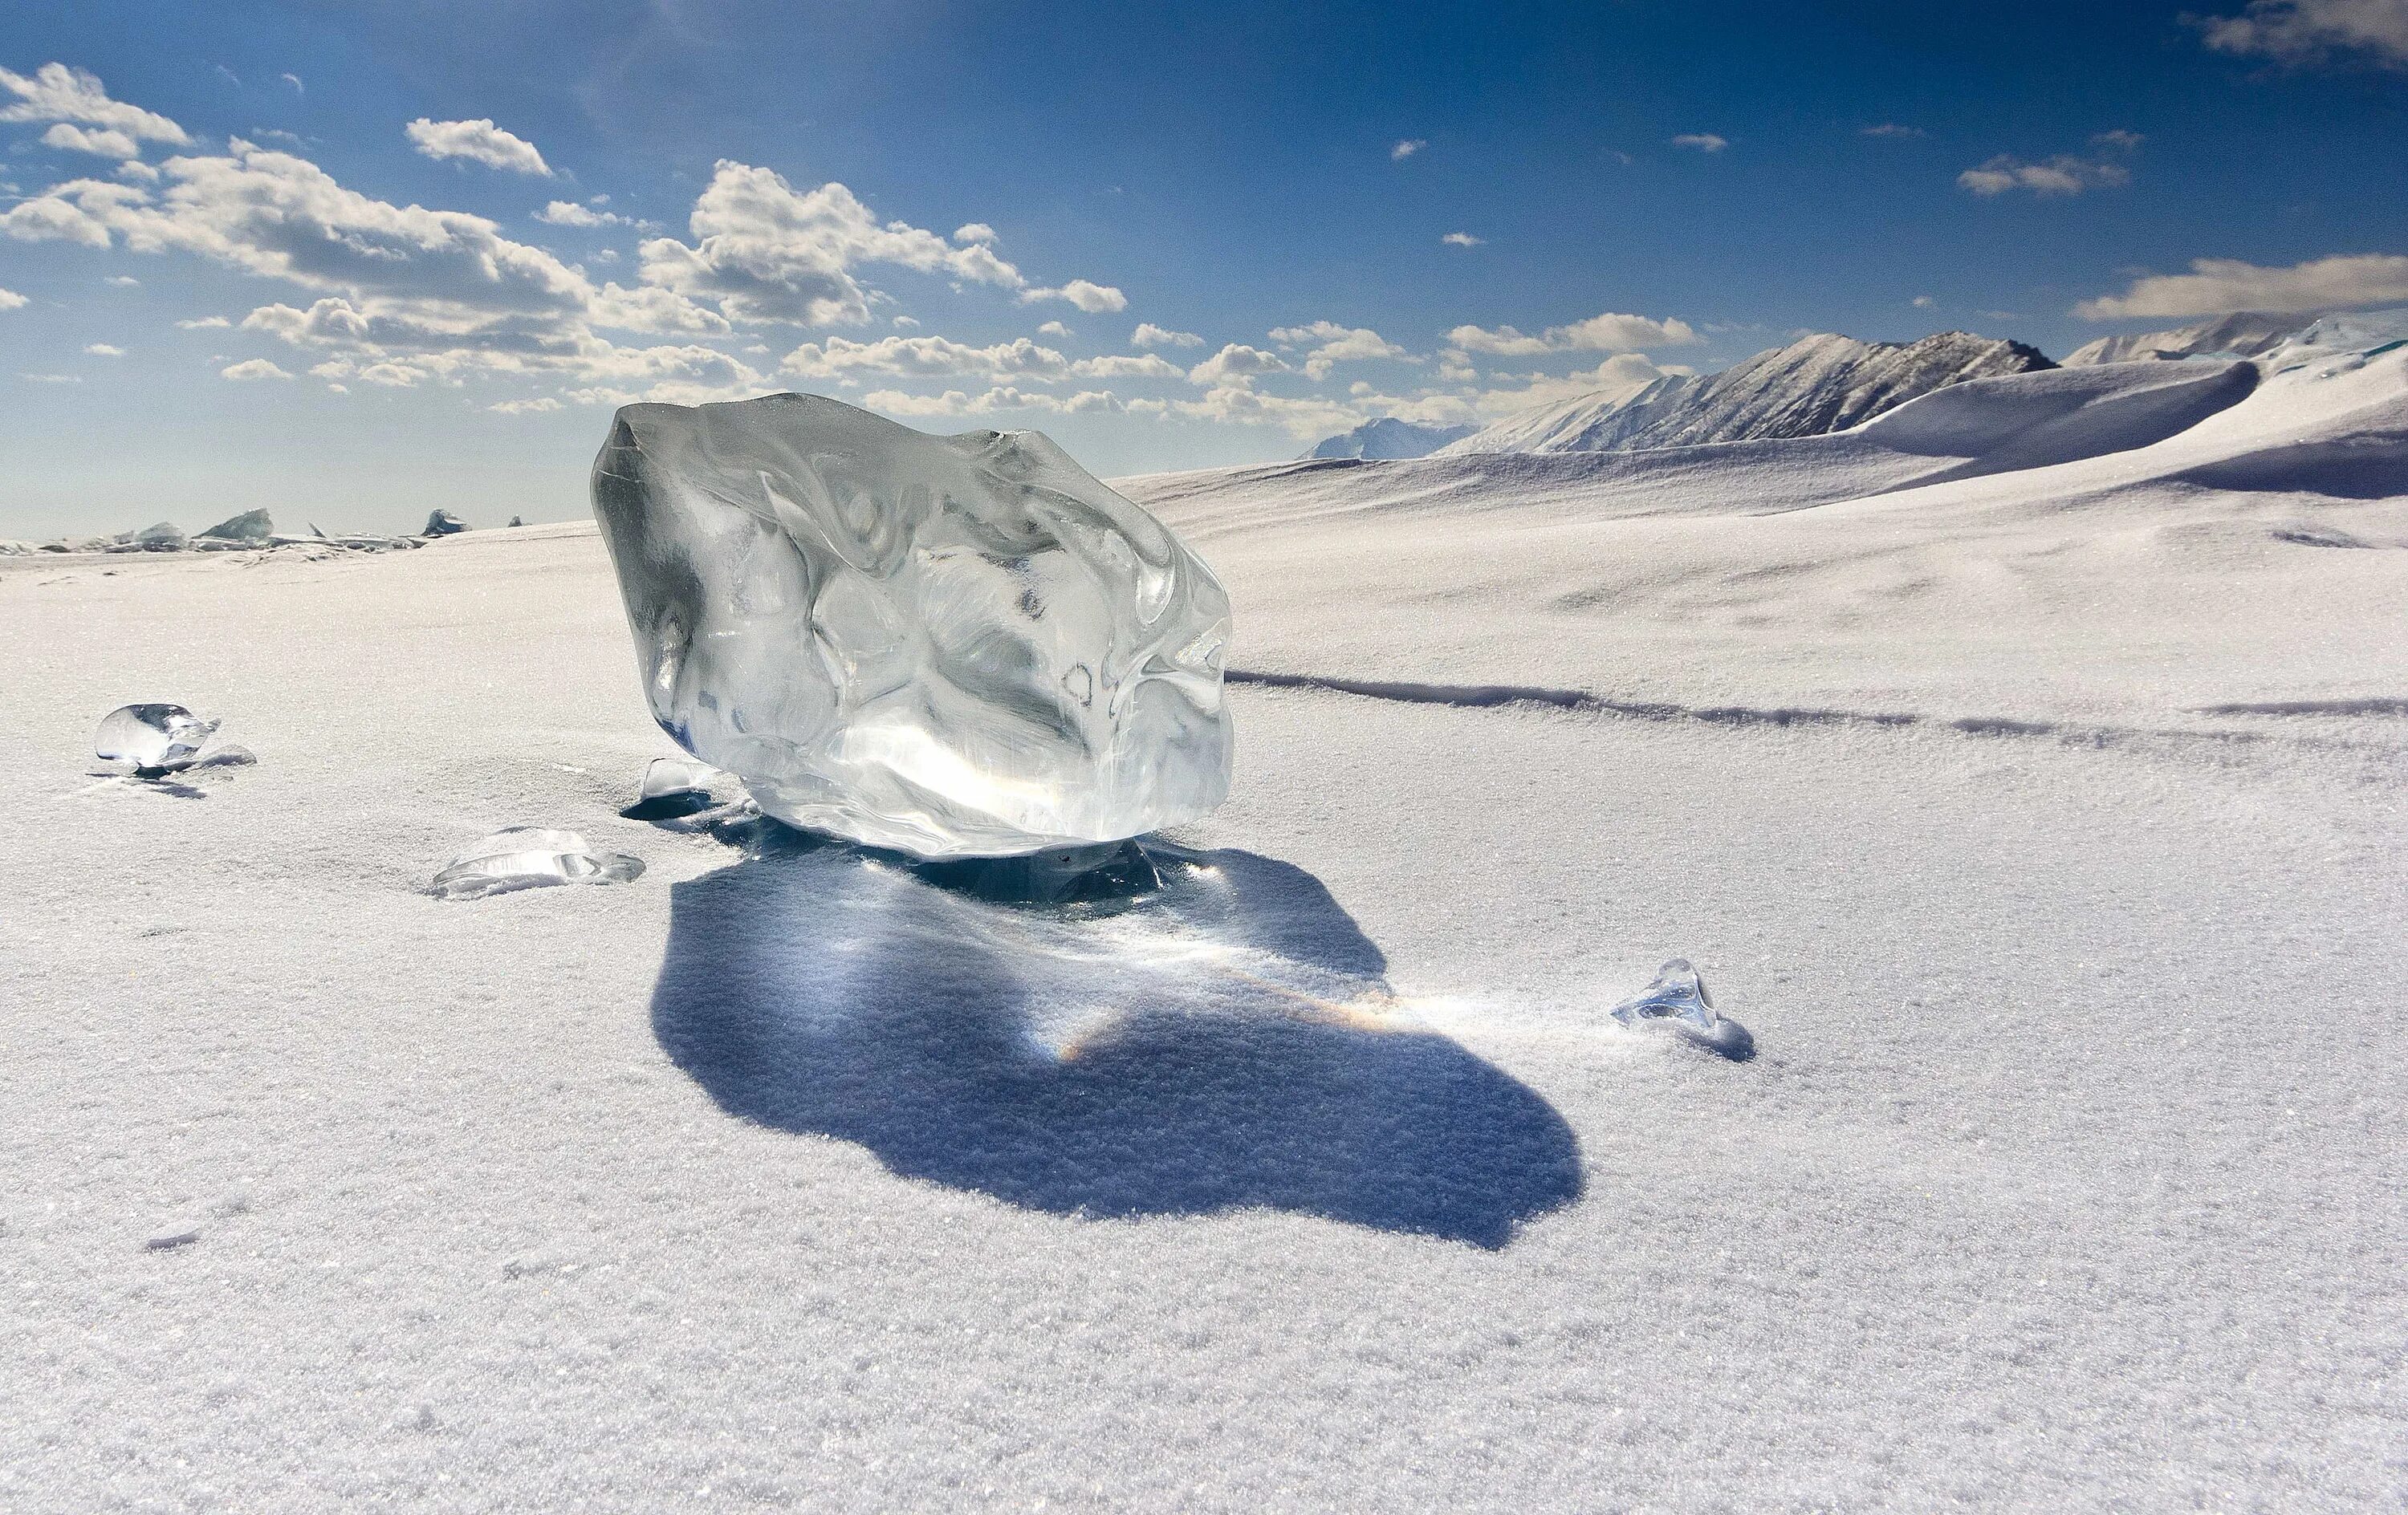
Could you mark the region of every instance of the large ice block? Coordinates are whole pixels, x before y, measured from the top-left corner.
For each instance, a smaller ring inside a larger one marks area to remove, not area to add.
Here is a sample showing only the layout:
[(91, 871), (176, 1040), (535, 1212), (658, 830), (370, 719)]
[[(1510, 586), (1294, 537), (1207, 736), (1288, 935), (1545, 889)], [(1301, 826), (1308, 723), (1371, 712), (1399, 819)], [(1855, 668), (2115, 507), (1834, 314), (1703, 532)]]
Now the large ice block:
[(621, 408), (592, 475), (595, 507), (623, 590), (646, 693), (655, 720), (689, 752), (740, 778), (765, 811), (789, 823), (925, 857), (999, 856), (1125, 838), (1210, 812), (1227, 792), (1233, 738), (1220, 682), (1231, 616), (1222, 584), (1163, 524), (1091, 477), (1039, 432), (930, 436), (824, 396), (783, 394), (694, 408), (652, 403)]

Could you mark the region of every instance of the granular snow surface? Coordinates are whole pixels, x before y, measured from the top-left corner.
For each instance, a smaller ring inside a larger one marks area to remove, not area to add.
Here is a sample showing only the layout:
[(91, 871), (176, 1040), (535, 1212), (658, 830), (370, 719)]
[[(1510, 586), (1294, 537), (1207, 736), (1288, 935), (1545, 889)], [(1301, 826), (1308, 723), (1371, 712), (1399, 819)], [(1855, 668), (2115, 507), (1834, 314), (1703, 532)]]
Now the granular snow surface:
[[(53, 558), (0, 562), (7, 890), (0, 984), (0, 1508), (12, 1511), (428, 1509), (2349, 1510), (2398, 1507), (2408, 1485), (2408, 1236), (2399, 1120), (2408, 1091), (2408, 500), (2382, 482), (2404, 393), (2398, 351), (2317, 381), (2275, 374), (2187, 422), (2143, 364), (2037, 376), (2014, 425), (1915, 428), (1914, 405), (1843, 437), (1575, 460), (1446, 459), (1131, 481), (1217, 567), (1238, 603), (1239, 783), (1225, 810), (1167, 840), (1168, 891), (1137, 910), (996, 907), (835, 848), (754, 848), (618, 815), (665, 740), (646, 719), (609, 566), (590, 526), (476, 532), (391, 557)], [(442, 901), (425, 885), (460, 848), (507, 824), (564, 827), (649, 865), (635, 882)], [(91, 776), (92, 724), (122, 702), (184, 702), (259, 756), (158, 786)], [(1605, 1016), (1672, 956), (1696, 962), (1736, 1028), (1713, 1048)], [(2128, 430), (2076, 413), (2135, 393)], [(2284, 458), (2326, 488), (2264, 489)]]

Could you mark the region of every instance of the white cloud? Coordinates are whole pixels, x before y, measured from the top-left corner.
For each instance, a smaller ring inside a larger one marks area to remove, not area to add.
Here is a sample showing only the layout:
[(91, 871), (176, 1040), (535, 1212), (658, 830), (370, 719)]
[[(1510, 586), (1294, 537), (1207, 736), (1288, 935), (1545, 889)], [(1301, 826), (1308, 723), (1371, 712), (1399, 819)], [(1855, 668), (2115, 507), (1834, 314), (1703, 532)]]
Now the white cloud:
[(959, 227), (952, 234), (953, 241), (963, 244), (987, 244), (996, 241), (996, 233), (992, 226), (982, 222), (969, 222)]
[(230, 327), (232, 323), (225, 316), (214, 316), (179, 321), (175, 323), (179, 328), (188, 330), (211, 329), (222, 329)]
[(290, 380), (294, 376), (267, 359), (255, 358), (232, 364), (221, 370), (221, 377), (235, 381), (279, 380)]
[(916, 318), (904, 314), (899, 314), (892, 318), (891, 324), (899, 329), (916, 329), (922, 324)]
[(290, 72), (280, 73), (279, 79), (291, 85), (297, 94), (305, 94), (306, 91), (303, 81), (297, 75)]
[(2113, 151), (2128, 152), (2137, 150), (2146, 139), (2143, 134), (2121, 128), (2094, 134), (2089, 139), (2092, 146)]
[(731, 321), (813, 325), (859, 324), (868, 321), (871, 293), (851, 273), (861, 264), (891, 264), (1017, 290), (1026, 281), (982, 242), (954, 247), (935, 233), (893, 221), (882, 226), (865, 205), (840, 182), (800, 193), (774, 171), (722, 160), (688, 222), (694, 246), (666, 236), (643, 243), (640, 253), (645, 280), (716, 305)]
[(1861, 135), (1877, 137), (1899, 138), (1919, 138), (1928, 135), (1922, 128), (1892, 122), (1884, 122), (1861, 128)]
[(111, 286), (121, 288), (139, 288), (141, 281), (133, 276), (118, 275), (107, 277), (103, 281)]
[(40, 139), (43, 144), (55, 150), (81, 152), (114, 159), (126, 160), (137, 157), (141, 150), (133, 136), (121, 130), (107, 128), (91, 129), (61, 121), (50, 127)]
[(549, 177), (553, 173), (533, 144), (500, 127), (490, 119), (441, 121), (422, 117), (407, 124), (406, 135), (422, 155), (437, 160), (465, 159), (507, 171)]
[(1456, 231), (1442, 235), (1440, 240), (1442, 244), (1468, 249), (1484, 245), (1486, 239), (1466, 232)]
[(1086, 391), (1067, 397), (999, 385), (976, 395), (955, 389), (936, 396), (915, 395), (891, 390), (874, 392), (862, 396), (863, 407), (893, 415), (920, 418), (973, 416), (1010, 410), (1032, 410), (1054, 414), (1092, 413), (1123, 408), (1116, 397), (1105, 392)]
[(1186, 376), (1189, 381), (1200, 386), (1249, 387), (1254, 377), (1265, 374), (1294, 372), (1293, 366), (1276, 353), (1241, 344), (1231, 343), (1224, 346), (1218, 352), (1191, 368)]
[(890, 336), (864, 344), (838, 336), (802, 344), (785, 356), (781, 371), (810, 379), (831, 379), (864, 373), (906, 377), (1011, 377), (1052, 382), (1070, 376), (1071, 364), (1063, 354), (1025, 337), (980, 349), (939, 336)]
[(1912, 298), (1911, 304), (1917, 308), (1930, 308), (1935, 303), (1934, 298), (1928, 294), (1919, 294)]
[(86, 346), (82, 350), (88, 355), (106, 357), (121, 357), (125, 355), (125, 350), (107, 343), (93, 343)]
[(18, 103), (0, 109), (0, 122), (78, 122), (119, 133), (136, 139), (184, 145), (192, 140), (182, 127), (168, 118), (109, 98), (99, 79), (89, 72), (54, 62), (42, 65), (30, 79), (0, 67), (0, 89), (18, 97)]
[(1428, 145), (1425, 139), (1407, 139), (1398, 141), (1392, 147), (1390, 154), (1393, 161), (1401, 161), (1413, 155)]
[(48, 384), (79, 384), (83, 381), (80, 376), (40, 372), (21, 372), (18, 377), (26, 381)]
[(1089, 378), (1140, 378), (1176, 380), (1185, 378), (1184, 371), (1178, 365), (1152, 353), (1135, 355), (1109, 354), (1075, 361), (1071, 366), (1074, 376)]
[(1471, 397), (1472, 407), (1483, 417), (1495, 418), (1539, 406), (1599, 393), (1619, 397), (1630, 393), (1665, 376), (1692, 372), (1686, 365), (1658, 364), (1641, 353), (1624, 352), (1609, 356), (1594, 369), (1559, 376), (1533, 376), (1521, 387), (1486, 390)]
[(1197, 334), (1168, 329), (1151, 322), (1140, 322), (1132, 333), (1130, 345), (1140, 348), (1161, 346), (1190, 348), (1202, 347), (1204, 339)]
[(2408, 4), (2401, 0), (2254, 0), (2233, 17), (2186, 18), (2202, 28), (2208, 48), (2238, 55), (2267, 56), (2287, 64), (2303, 64), (2362, 53), (2375, 63), (2391, 67), (2408, 66)]
[(1239, 383), (1214, 386), (1199, 398), (1164, 401), (1130, 401), (1126, 408), (1137, 414), (1172, 415), (1224, 423), (1277, 425), (1297, 438), (1311, 438), (1351, 428), (1366, 418), (1357, 407), (1316, 396), (1291, 397), (1263, 393)]
[(594, 228), (616, 225), (637, 225), (643, 224), (630, 218), (607, 211), (598, 211), (573, 202), (553, 200), (533, 215), (533, 219), (549, 224), (578, 228)]
[(1070, 328), (1058, 320), (1045, 322), (1039, 326), (1038, 331), (1040, 336), (1051, 336), (1060, 338), (1069, 338), (1074, 335)]
[(556, 412), (564, 408), (562, 402), (550, 396), (518, 399), (491, 404), (485, 407), (494, 412), (508, 415)]
[(1717, 153), (1727, 149), (1729, 144), (1727, 138), (1713, 133), (1679, 134), (1669, 140), (1672, 146), (1711, 153)]
[(2086, 301), (2075, 308), (2078, 315), (2093, 320), (2200, 316), (2252, 311), (2291, 313), (2408, 301), (2408, 256), (2390, 254), (2333, 255), (2285, 267), (2261, 266), (2232, 259), (2194, 260), (2188, 274), (2150, 276), (2136, 280), (2124, 294)]
[(1289, 348), (1313, 344), (1303, 365), (1306, 375), (1316, 382), (1326, 379), (1337, 363), (1376, 360), (1415, 361), (1408, 350), (1389, 341), (1369, 328), (1349, 328), (1323, 319), (1305, 326), (1276, 328), (1268, 334), (1272, 340)]
[(1448, 332), (1447, 342), (1456, 350), (1511, 357), (1525, 357), (1562, 351), (1631, 351), (1670, 346), (1693, 345), (1700, 340), (1690, 324), (1674, 317), (1659, 321), (1636, 315), (1607, 312), (1564, 326), (1549, 328), (1537, 336), (1527, 336), (1510, 325), (1490, 330), (1472, 325), (1461, 325)]
[(1025, 290), (1019, 296), (1020, 303), (1026, 304), (1048, 300), (1063, 300), (1087, 314), (1125, 311), (1128, 302), (1123, 292), (1115, 287), (1099, 285), (1082, 279), (1072, 279), (1062, 286)]
[(2021, 188), (2041, 196), (2079, 194), (2092, 186), (2116, 187), (2129, 182), (2130, 173), (2120, 164), (2060, 155), (2042, 163), (2029, 163), (2001, 153), (1974, 169), (1964, 170), (1956, 179), (1959, 186), (1978, 195), (1990, 198)]
[(0, 310), (11, 310), (21, 308), (29, 303), (28, 297), (16, 292), (0, 287)]

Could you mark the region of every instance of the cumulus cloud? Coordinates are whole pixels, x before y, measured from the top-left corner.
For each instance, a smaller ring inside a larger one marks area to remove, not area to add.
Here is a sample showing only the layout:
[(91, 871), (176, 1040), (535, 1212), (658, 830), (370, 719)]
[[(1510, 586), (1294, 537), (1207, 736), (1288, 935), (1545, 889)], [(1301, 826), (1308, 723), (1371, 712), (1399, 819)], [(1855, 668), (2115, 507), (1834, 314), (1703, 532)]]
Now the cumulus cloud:
[(1567, 351), (1630, 351), (1671, 346), (1692, 345), (1701, 340), (1690, 324), (1676, 318), (1658, 320), (1634, 315), (1607, 312), (1564, 326), (1548, 328), (1539, 336), (1527, 336), (1509, 324), (1492, 330), (1468, 324), (1455, 327), (1446, 335), (1450, 347), (1461, 352), (1478, 352), (1496, 356), (1525, 357)]
[(1074, 335), (1070, 328), (1058, 320), (1045, 322), (1039, 326), (1038, 331), (1040, 336), (1052, 336), (1061, 338), (1069, 338)]
[(87, 128), (61, 121), (50, 127), (40, 139), (44, 145), (56, 150), (80, 152), (126, 161), (137, 157), (141, 150), (133, 136), (123, 131), (108, 128)]
[(230, 327), (232, 323), (225, 316), (209, 316), (201, 318), (178, 321), (175, 324), (179, 328), (187, 330), (222, 329)]
[(1392, 161), (1401, 161), (1413, 155), (1428, 145), (1425, 139), (1406, 139), (1395, 142), (1390, 152)]
[(121, 357), (125, 355), (125, 350), (107, 343), (93, 343), (86, 346), (82, 350), (88, 355), (106, 357)]
[(408, 124), (405, 133), (420, 154), (437, 160), (467, 160), (501, 170), (548, 177), (553, 173), (534, 145), (485, 119), (441, 121), (421, 117)]
[(1218, 352), (1191, 368), (1186, 375), (1190, 382), (1202, 386), (1249, 387), (1255, 377), (1265, 374), (1294, 372), (1293, 366), (1276, 353), (1241, 344), (1231, 343), (1224, 346)]
[(221, 370), (221, 377), (235, 381), (289, 380), (295, 377), (269, 360), (255, 358), (232, 364)]
[(4, 288), (0, 288), (0, 310), (10, 310), (22, 308), (29, 303), (28, 297), (16, 292)]
[(992, 226), (982, 222), (970, 222), (956, 228), (952, 235), (954, 241), (963, 244), (983, 244), (996, 242), (997, 235)]
[(1061, 300), (1088, 314), (1096, 314), (1125, 311), (1128, 303), (1123, 292), (1116, 287), (1099, 285), (1082, 279), (1074, 279), (1058, 287), (1026, 289), (1019, 295), (1020, 303), (1027, 304), (1049, 300)]
[(1079, 377), (1107, 379), (1113, 378), (1136, 378), (1177, 380), (1186, 376), (1182, 368), (1154, 354), (1110, 354), (1075, 361), (1072, 365), (1073, 373)]
[(557, 412), (564, 408), (562, 402), (551, 395), (497, 402), (485, 407), (490, 412), (510, 415)]
[(937, 336), (890, 336), (864, 344), (838, 336), (802, 344), (785, 356), (781, 370), (808, 379), (844, 378), (865, 373), (902, 377), (1013, 377), (1051, 382), (1070, 376), (1072, 364), (1062, 353), (1024, 337), (982, 348)]
[(0, 109), (0, 122), (76, 122), (114, 132), (134, 139), (185, 145), (192, 139), (182, 127), (169, 118), (109, 98), (100, 79), (89, 72), (54, 62), (42, 65), (31, 79), (0, 67), (0, 90), (17, 98), (17, 103)]
[(1711, 153), (1717, 153), (1727, 149), (1729, 144), (1727, 138), (1713, 133), (1679, 134), (1670, 139), (1671, 146)]
[(1010, 410), (1030, 410), (1054, 414), (1070, 414), (1110, 411), (1123, 408), (1117, 398), (1107, 392), (1084, 391), (1065, 397), (1040, 392), (1025, 392), (1010, 386), (997, 386), (978, 394), (953, 389), (935, 396), (916, 395), (896, 391), (877, 391), (863, 396), (863, 407), (898, 416), (921, 418), (974, 416)]
[(2202, 29), (2206, 45), (2213, 50), (2243, 56), (2265, 56), (2295, 66), (2358, 55), (2387, 68), (2408, 67), (2408, 4), (2401, 0), (2252, 0), (2238, 16), (2186, 19)]
[(1455, 231), (1442, 235), (1440, 240), (1442, 244), (1468, 249), (1484, 245), (1485, 239), (1465, 232)]
[(1314, 381), (1326, 379), (1338, 363), (1374, 360), (1416, 361), (1407, 350), (1383, 338), (1376, 331), (1367, 328), (1351, 328), (1323, 319), (1308, 325), (1275, 328), (1268, 334), (1272, 340), (1288, 349), (1310, 345), (1303, 370)]
[(597, 210), (573, 202), (553, 200), (533, 215), (533, 219), (549, 224), (584, 229), (621, 225), (631, 226), (648, 226), (652, 224), (605, 210)]
[(2001, 153), (1976, 168), (1965, 170), (1956, 178), (1959, 186), (1985, 198), (2024, 189), (2041, 196), (2076, 195), (2092, 187), (2118, 187), (2129, 182), (2130, 173), (2119, 164), (2102, 161), (2088, 161), (2062, 154), (2042, 163), (2027, 162)]
[(812, 325), (860, 324), (867, 322), (872, 295), (852, 271), (866, 264), (890, 264), (1014, 290), (1025, 286), (1023, 276), (982, 241), (956, 246), (936, 233), (896, 222), (882, 224), (846, 185), (833, 182), (801, 193), (773, 171), (723, 159), (688, 221), (692, 246), (667, 236), (644, 242), (639, 250), (645, 280), (713, 304), (733, 321)]
[(1481, 416), (1493, 419), (1535, 407), (1598, 394), (1617, 398), (1632, 393), (1661, 378), (1693, 371), (1683, 364), (1659, 364), (1641, 353), (1626, 352), (1611, 355), (1593, 369), (1559, 376), (1533, 376), (1522, 386), (1490, 389), (1472, 396), (1472, 407)]
[(1182, 417), (1224, 423), (1277, 425), (1298, 438), (1313, 437), (1350, 428), (1366, 419), (1355, 407), (1315, 396), (1295, 397), (1263, 393), (1240, 384), (1216, 385), (1197, 399), (1134, 400), (1125, 407), (1131, 413)]
[(2194, 260), (2187, 274), (2149, 276), (2136, 280), (2124, 294), (2086, 301), (2076, 307), (2077, 314), (2091, 320), (2204, 316), (2247, 311), (2295, 313), (2408, 301), (2408, 256), (2390, 254), (2333, 255), (2287, 266), (2262, 266), (2233, 259)]
[(1202, 347), (1204, 339), (1197, 334), (1168, 329), (1151, 322), (1140, 322), (1132, 333), (1130, 345), (1140, 348), (1161, 346), (1190, 348)]

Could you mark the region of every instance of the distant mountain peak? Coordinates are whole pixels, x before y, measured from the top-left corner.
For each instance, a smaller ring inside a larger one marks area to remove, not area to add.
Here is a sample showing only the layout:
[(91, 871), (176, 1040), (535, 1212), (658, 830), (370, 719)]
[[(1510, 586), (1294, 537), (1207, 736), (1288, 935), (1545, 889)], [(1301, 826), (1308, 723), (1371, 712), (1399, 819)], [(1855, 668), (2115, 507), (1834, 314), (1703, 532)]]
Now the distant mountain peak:
[(1717, 442), (1811, 436), (1847, 429), (1923, 394), (1967, 379), (2046, 369), (2057, 365), (2029, 344), (1951, 330), (1907, 343), (1867, 342), (1835, 334), (1813, 334), (1756, 355), (1717, 374), (1662, 378), (1633, 393), (1597, 393), (1523, 411), (1445, 448), (1444, 453), (1632, 450)]
[(1380, 417), (1366, 422), (1349, 431), (1322, 440), (1301, 456), (1304, 460), (1335, 459), (1400, 460), (1423, 457), (1449, 443), (1470, 436), (1479, 429), (1470, 425), (1434, 426), (1406, 422), (1393, 417)]

